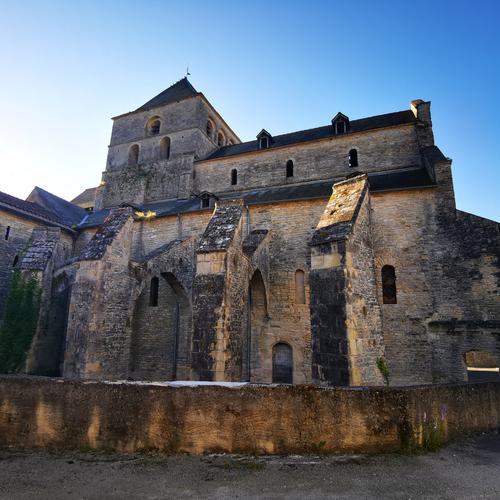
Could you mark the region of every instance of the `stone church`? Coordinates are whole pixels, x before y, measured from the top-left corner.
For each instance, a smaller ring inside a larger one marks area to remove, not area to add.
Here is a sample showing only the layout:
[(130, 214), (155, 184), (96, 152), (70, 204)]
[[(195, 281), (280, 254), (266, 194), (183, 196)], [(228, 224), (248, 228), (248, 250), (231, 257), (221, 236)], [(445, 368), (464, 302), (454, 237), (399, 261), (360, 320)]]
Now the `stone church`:
[(332, 112), (331, 122), (317, 128), (276, 135), (262, 128), (253, 141), (243, 142), (203, 94), (184, 78), (134, 111), (114, 117), (106, 168), (98, 188), (85, 190), (72, 204), (36, 187), (26, 201), (1, 193), (0, 309), (4, 309), (14, 268), (39, 280), (41, 291), (38, 321), (23, 369), (26, 373), (82, 379), (167, 381), (172, 380), (236, 381), (332, 385), (403, 385), (463, 381), (478, 374), (497, 378), (500, 356), (500, 224), (456, 209), (450, 161), (435, 144), (429, 102), (415, 99), (407, 110), (353, 120), (347, 114)]

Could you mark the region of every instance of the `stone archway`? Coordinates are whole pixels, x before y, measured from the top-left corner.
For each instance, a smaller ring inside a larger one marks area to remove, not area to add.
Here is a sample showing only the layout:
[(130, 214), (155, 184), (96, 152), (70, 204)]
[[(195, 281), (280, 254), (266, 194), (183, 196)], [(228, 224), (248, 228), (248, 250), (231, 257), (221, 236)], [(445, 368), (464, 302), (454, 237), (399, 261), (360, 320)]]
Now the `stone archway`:
[(136, 302), (132, 322), (132, 333), (129, 376), (137, 380), (166, 380), (185, 379), (189, 378), (189, 356), (191, 340), (192, 317), (191, 304), (184, 288), (174, 274), (170, 272), (165, 272), (150, 276)]

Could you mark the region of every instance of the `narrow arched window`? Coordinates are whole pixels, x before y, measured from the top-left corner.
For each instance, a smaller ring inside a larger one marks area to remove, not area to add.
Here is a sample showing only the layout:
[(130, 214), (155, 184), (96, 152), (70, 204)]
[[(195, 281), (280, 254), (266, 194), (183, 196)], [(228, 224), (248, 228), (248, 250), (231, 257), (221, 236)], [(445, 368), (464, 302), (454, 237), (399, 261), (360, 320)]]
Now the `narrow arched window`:
[(161, 124), (160, 120), (156, 119), (152, 121), (150, 125), (150, 134), (153, 135), (158, 135), (160, 132)]
[(6, 228), (5, 235), (5, 240), (8, 240), (10, 235), (11, 226), (7, 226)]
[(294, 175), (294, 165), (292, 160), (288, 160), (286, 163), (286, 176), (287, 178), (295, 176)]
[(170, 146), (171, 142), (169, 137), (163, 137), (160, 142), (160, 159), (169, 159), (170, 155)]
[(396, 277), (395, 272), (395, 268), (390, 265), (386, 265), (382, 267), (381, 273), (382, 277), (383, 304), (396, 304), (397, 302)]
[(219, 132), (217, 136), (217, 143), (219, 147), (220, 147), (224, 146), (225, 142), (225, 138), (223, 133), (221, 132)]
[(214, 132), (214, 125), (212, 121), (210, 120), (208, 120), (206, 126), (206, 132), (209, 137), (212, 137)]
[(19, 259), (19, 257), (20, 256), (16, 255), (13, 261), (12, 267), (16, 267), (18, 263)]
[(149, 302), (149, 306), (158, 306), (159, 283), (159, 278), (157, 277), (153, 277), (152, 279), (151, 277), (150, 287)]
[(278, 343), (273, 346), (272, 355), (272, 383), (293, 384), (293, 351), (291, 346), (285, 343)]
[(231, 172), (231, 185), (237, 185), (237, 171), (236, 169), (232, 169)]
[(128, 156), (128, 165), (137, 165), (138, 161), (139, 153), (139, 147), (137, 144), (133, 144), (135, 145), (130, 146)]
[(357, 167), (358, 165), (358, 157), (357, 150), (355, 149), (351, 149), (349, 152), (349, 167)]
[(297, 270), (295, 273), (295, 298), (297, 304), (305, 304), (305, 273), (301, 270)]

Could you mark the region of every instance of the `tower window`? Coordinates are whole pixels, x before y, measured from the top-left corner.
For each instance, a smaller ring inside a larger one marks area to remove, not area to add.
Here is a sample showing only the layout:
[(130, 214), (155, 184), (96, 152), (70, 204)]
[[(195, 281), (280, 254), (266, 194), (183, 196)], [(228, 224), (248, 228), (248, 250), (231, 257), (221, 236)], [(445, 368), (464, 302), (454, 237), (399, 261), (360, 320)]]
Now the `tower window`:
[(288, 160), (286, 163), (286, 176), (287, 178), (295, 176), (294, 175), (294, 165), (292, 160)]
[(157, 135), (161, 132), (160, 131), (161, 124), (159, 120), (155, 120), (151, 125), (151, 134), (153, 135)]
[(155, 307), (158, 306), (159, 284), (159, 278), (154, 276), (151, 280), (150, 285), (149, 306)]
[(16, 267), (18, 263), (19, 259), (19, 257), (20, 256), (16, 255), (13, 261), (12, 267)]
[(133, 144), (135, 145), (130, 146), (129, 150), (128, 159), (128, 165), (137, 165), (138, 161), (139, 151), (139, 147), (137, 144)]
[(237, 171), (236, 169), (232, 169), (231, 172), (231, 185), (237, 185)]
[(382, 267), (381, 273), (382, 277), (383, 304), (396, 304), (397, 302), (396, 278), (395, 273), (395, 268), (390, 265), (386, 265)]
[(160, 142), (160, 159), (169, 159), (170, 155), (170, 146), (171, 142), (169, 137), (163, 137)]
[(357, 150), (355, 149), (351, 149), (349, 152), (349, 167), (357, 167), (358, 165), (358, 157)]
[(208, 120), (206, 126), (206, 132), (209, 137), (212, 137), (214, 132), (214, 125), (212, 121), (210, 120)]
[(346, 124), (344, 121), (340, 120), (335, 123), (335, 130), (337, 135), (343, 134), (346, 133)]
[(146, 126), (146, 135), (152, 136), (157, 135), (160, 133), (161, 125), (161, 120), (156, 116), (149, 119)]
[(5, 236), (5, 240), (8, 240), (9, 238), (11, 227), (12, 226), (8, 226), (6, 227)]
[(222, 132), (219, 132), (217, 136), (217, 145), (220, 147), (224, 146), (225, 142), (225, 138)]

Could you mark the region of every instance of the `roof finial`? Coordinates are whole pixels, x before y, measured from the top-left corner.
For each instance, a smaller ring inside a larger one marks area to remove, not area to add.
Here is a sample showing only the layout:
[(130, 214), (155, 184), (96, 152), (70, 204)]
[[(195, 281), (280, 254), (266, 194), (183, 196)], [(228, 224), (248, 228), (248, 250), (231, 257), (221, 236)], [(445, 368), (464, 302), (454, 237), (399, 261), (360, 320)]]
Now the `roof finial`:
[(186, 68), (185, 78), (190, 75), (189, 68), (189, 64)]

